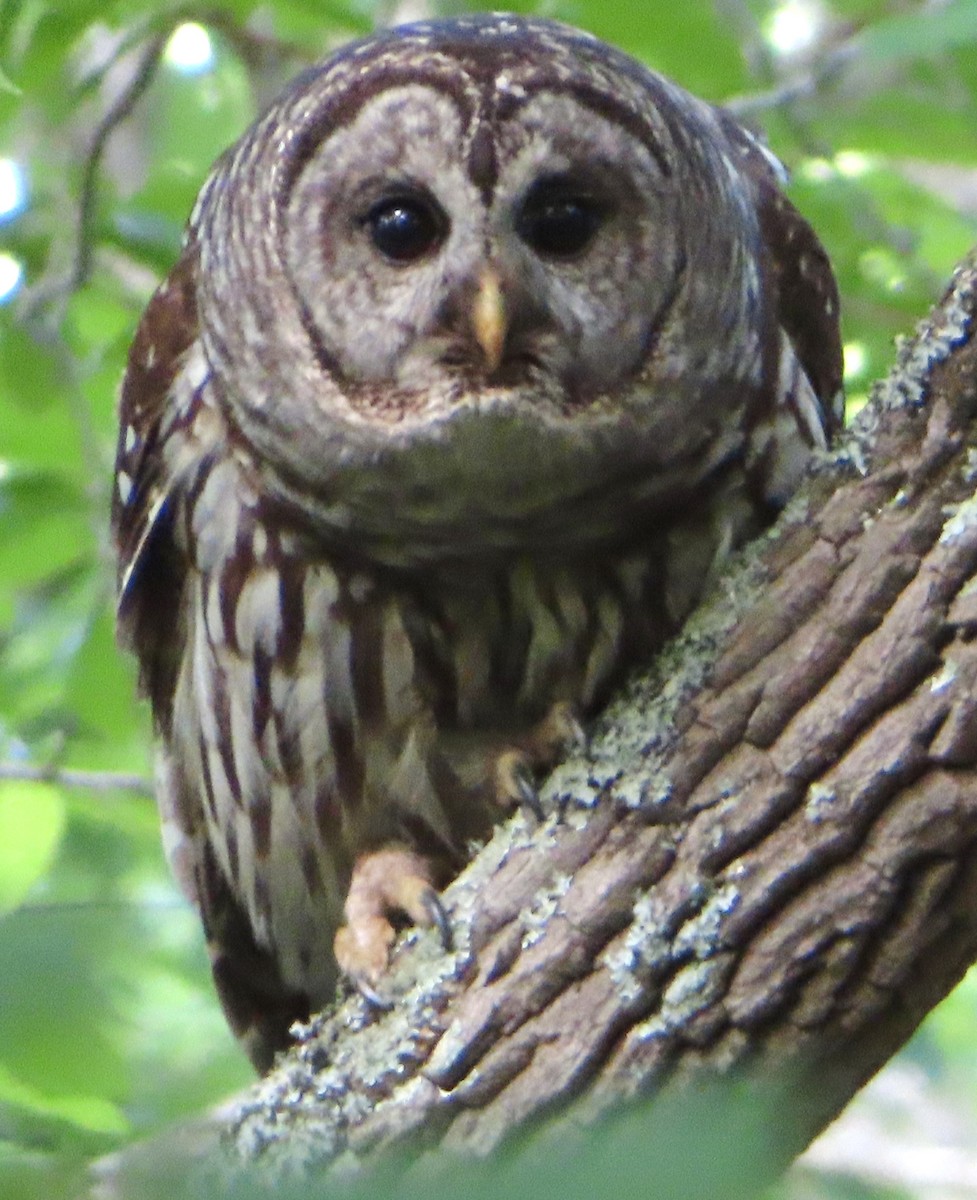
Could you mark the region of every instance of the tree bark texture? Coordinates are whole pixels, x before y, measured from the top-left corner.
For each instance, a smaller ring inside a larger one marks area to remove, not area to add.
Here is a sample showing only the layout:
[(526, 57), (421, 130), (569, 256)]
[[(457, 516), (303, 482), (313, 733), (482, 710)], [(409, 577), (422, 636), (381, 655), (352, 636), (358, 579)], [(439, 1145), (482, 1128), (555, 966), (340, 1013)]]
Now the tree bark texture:
[(977, 256), (967, 263), (830, 460), (820, 466), (772, 532), (744, 554), (684, 632), (597, 722), (588, 752), (560, 766), (542, 793), (550, 817), (540, 826), (518, 816), (498, 831), (444, 896), (457, 938), (455, 952), (443, 952), (433, 932), (409, 932), (395, 955), (386, 1013), (355, 997), (309, 1026), (302, 1044), (245, 1100), (236, 1117), (230, 1145), (245, 1162), (372, 1164), (396, 1147), (481, 1158), (528, 1133), (571, 1129), (638, 1097), (646, 1114), (698, 1084), (735, 1075), (773, 1103), (771, 1171), (785, 1166), (901, 1044), (977, 956), (977, 343), (972, 334), (977, 293)]

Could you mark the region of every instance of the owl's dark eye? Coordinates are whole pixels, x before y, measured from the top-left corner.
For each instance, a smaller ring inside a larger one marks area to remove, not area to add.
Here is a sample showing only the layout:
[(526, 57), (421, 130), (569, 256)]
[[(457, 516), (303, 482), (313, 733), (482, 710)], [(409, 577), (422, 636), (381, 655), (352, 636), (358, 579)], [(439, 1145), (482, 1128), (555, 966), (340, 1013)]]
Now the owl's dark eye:
[(541, 255), (557, 258), (572, 258), (582, 253), (589, 245), (605, 217), (605, 204), (570, 181), (561, 179), (539, 181), (529, 192), (516, 221), (516, 230), (522, 240)]
[(386, 196), (372, 205), (364, 219), (364, 225), (373, 244), (383, 256), (397, 263), (411, 263), (423, 258), (441, 244), (445, 235), (447, 222), (442, 210), (428, 197), (408, 192)]

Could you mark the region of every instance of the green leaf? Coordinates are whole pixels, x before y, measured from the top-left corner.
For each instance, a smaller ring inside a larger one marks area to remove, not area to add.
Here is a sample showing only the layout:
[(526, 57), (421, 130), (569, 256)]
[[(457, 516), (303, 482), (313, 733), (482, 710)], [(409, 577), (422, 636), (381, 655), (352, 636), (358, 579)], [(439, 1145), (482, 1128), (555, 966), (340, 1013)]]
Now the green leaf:
[[(63, 393), (63, 371), (54, 352), (36, 341), (24, 329), (7, 318), (0, 323), (0, 404), (15, 402), (25, 405), (38, 402), (36, 398), (56, 397)], [(5, 453), (7, 440), (11, 432), (8, 427), (0, 437), (0, 454)]]
[(97, 733), (103, 743), (122, 745), (130, 739), (135, 728), (145, 728), (145, 714), (134, 701), (132, 670), (116, 646), (113, 613), (105, 609), (98, 615), (74, 657), (63, 698), (69, 708), (78, 715), (80, 727), (90, 733)]
[(87, 499), (73, 482), (51, 472), (9, 471), (5, 478), (0, 474), (0, 580), (6, 586), (34, 585), (93, 553), (93, 535), (89, 524)]
[(75, 102), (74, 89), (66, 85), (67, 69), (66, 53), (82, 34), (94, 15), (90, 8), (80, 4), (52, 5), (35, 3), (5, 6), (14, 10), (14, 30), (9, 40), (17, 43), (20, 50), (19, 60), (13, 64), (18, 84), (33, 103), (41, 105), (51, 120), (64, 120)]
[[(304, 0), (280, 0), (273, 6), (276, 36), (309, 50), (311, 59), (319, 56), (333, 40), (347, 40), (367, 34), (375, 25), (377, 5), (366, 2), (335, 0), (318, 0), (314, 3)], [(439, 5), (439, 10), (443, 10), (444, 5)]]
[(854, 63), (863, 60), (875, 64), (892, 64), (908, 62), (923, 57), (937, 57), (956, 47), (977, 44), (977, 0), (954, 0), (950, 3), (928, 7), (924, 13), (915, 10), (876, 20), (853, 38), (850, 44)]
[(0, 913), (11, 910), (22, 902), (35, 884), (48, 872), (55, 857), (65, 829), (66, 817), (64, 800), (57, 788), (45, 783), (12, 781), (0, 783)]
[(7, 1104), (26, 1110), (37, 1115), (65, 1121), (85, 1131), (103, 1134), (123, 1134), (129, 1129), (129, 1123), (117, 1105), (97, 1095), (48, 1095), (40, 1089), (25, 1083), (0, 1064), (0, 1105)]
[(645, 62), (703, 98), (718, 101), (745, 88), (749, 82), (744, 59), (730, 23), (721, 19), (714, 6), (706, 3), (661, 4), (636, 7), (631, 0), (579, 0), (562, 15)]
[(831, 108), (818, 122), (819, 133), (831, 144), (843, 148), (896, 157), (977, 164), (977, 105), (961, 105), (955, 112), (940, 92), (884, 89)]
[(0, 91), (4, 92), (17, 97), (21, 97), (24, 91), (16, 85), (0, 67)]

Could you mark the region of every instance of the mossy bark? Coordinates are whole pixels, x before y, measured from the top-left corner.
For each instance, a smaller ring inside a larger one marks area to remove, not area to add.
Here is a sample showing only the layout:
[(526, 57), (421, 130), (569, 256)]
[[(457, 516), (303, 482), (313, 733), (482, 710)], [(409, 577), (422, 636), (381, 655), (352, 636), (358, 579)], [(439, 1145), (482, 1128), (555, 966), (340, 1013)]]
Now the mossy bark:
[[(765, 1116), (750, 1136), (762, 1141), (762, 1170), (747, 1152), (743, 1179), (724, 1168), (722, 1194), (744, 1194), (789, 1162), (902, 1043), (977, 956), (977, 339), (977, 257), (967, 262), (829, 461), (822, 463), (771, 533), (749, 548), (650, 672), (633, 682), (596, 725), (589, 752), (560, 766), (542, 793), (551, 816), (540, 827), (519, 816), (502, 828), (445, 895), (458, 945), (447, 955), (431, 933), (408, 933), (395, 956), (388, 1013), (355, 998), (311, 1024), (301, 1045), (239, 1105), (228, 1136), (233, 1158), (273, 1170), (366, 1170), (406, 1150), (416, 1170), (444, 1159), (484, 1159), (502, 1147), (559, 1146), (581, 1125), (626, 1108), (650, 1130), (695, 1090), (731, 1080)], [(708, 1195), (706, 1156), (685, 1180), (690, 1195)]]

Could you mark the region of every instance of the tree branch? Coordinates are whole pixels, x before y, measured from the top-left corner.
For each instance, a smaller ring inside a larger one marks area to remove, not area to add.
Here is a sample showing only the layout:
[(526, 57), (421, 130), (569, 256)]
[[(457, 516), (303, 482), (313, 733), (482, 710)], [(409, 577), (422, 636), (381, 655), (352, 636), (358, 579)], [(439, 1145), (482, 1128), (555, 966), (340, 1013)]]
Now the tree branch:
[(153, 789), (151, 781), (140, 775), (111, 771), (94, 771), (13, 763), (0, 763), (0, 781), (46, 782), (66, 787), (100, 791), (124, 790), (152, 797)]
[(592, 1158), (574, 1157), (580, 1129), (615, 1114), (595, 1153), (604, 1170), (642, 1148), (658, 1197), (747, 1196), (785, 1167), (901, 1044), (977, 956), (977, 434), (977, 341), (971, 336), (977, 301), (977, 254), (964, 267), (832, 459), (821, 466), (775, 528), (745, 553), (682, 634), (598, 721), (588, 754), (561, 765), (542, 794), (551, 816), (538, 828), (519, 817), (502, 827), (445, 895), (458, 949), (446, 955), (432, 932), (409, 932), (394, 957), (390, 1012), (377, 1012), (356, 996), (309, 1024), (298, 1047), (237, 1106), (227, 1137), (233, 1161), (268, 1178), (356, 1170), (374, 1190), (380, 1165), (398, 1162), (398, 1196), (451, 1189), (451, 1163), (493, 1159), (503, 1193), (533, 1163), (536, 1195), (586, 1195)]

